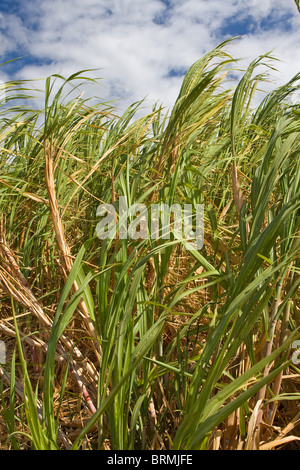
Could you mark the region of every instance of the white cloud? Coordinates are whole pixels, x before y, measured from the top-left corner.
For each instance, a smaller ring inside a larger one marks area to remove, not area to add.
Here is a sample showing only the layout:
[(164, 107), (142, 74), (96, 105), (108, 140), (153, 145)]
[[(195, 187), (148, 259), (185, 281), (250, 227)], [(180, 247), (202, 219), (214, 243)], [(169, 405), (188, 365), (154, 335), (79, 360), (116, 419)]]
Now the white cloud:
[[(242, 21), (249, 26), (249, 34), (229, 46), (229, 52), (236, 57), (242, 57), (244, 67), (253, 58), (275, 48), (274, 54), (285, 62), (276, 65), (280, 70), (277, 83), (282, 83), (298, 72), (297, 66), (300, 62), (300, 41), (298, 33), (300, 18), (293, 0), (250, 0), (246, 2), (242, 0), (170, 0), (166, 2), (155, 0), (87, 0), (28, 0), (20, 4), (19, 13), (9, 14), (3, 10), (0, 19), (2, 33), (2, 57), (9, 52), (18, 55), (27, 53), (32, 59), (48, 62), (24, 64), (15, 78), (41, 78), (53, 73), (69, 74), (85, 68), (101, 68), (91, 76), (103, 76), (103, 90), (96, 91), (105, 99), (121, 98), (123, 106), (148, 96), (150, 106), (158, 100), (167, 106), (172, 106), (180, 88), (182, 77), (167, 76), (171, 70), (187, 69), (191, 64), (230, 35), (230, 24)], [(267, 28), (266, 18), (273, 25), (272, 29)]]
[(27, 44), (26, 29), (22, 23), (21, 19), (15, 15), (11, 14), (5, 14), (0, 12), (0, 41), (1, 46), (0, 53), (0, 57), (2, 57), (6, 54), (10, 52), (15, 50), (22, 44)]

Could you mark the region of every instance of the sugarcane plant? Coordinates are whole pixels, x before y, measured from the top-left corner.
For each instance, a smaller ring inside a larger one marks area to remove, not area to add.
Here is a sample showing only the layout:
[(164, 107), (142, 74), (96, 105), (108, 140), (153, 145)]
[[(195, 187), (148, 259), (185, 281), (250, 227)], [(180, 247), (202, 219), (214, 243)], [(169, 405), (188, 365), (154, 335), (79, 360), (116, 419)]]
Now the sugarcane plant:
[[(56, 75), (46, 78), (42, 110), (29, 105), (37, 91), (26, 82), (7, 82), (1, 106), (0, 245), (1, 340), (7, 345), (7, 361), (1, 365), (1, 425), (5, 431), (0, 445), (6, 448), (63, 449), (253, 449), (297, 447), (300, 439), (297, 429), (300, 369), (294, 352), (300, 336), (299, 311), (300, 131), (300, 106), (293, 98), (299, 90), (300, 74), (265, 96), (255, 107), (256, 89), (262, 88), (277, 60), (269, 53), (256, 58), (233, 85), (229, 85), (236, 62), (229, 54), (229, 40), (199, 59), (187, 72), (175, 104), (170, 113), (157, 105), (144, 117), (136, 117), (144, 101), (132, 104), (120, 117), (115, 104), (85, 99), (79, 91), (90, 77), (85, 70), (66, 78)], [(155, 206), (204, 206), (204, 234), (202, 247), (198, 248), (186, 238), (178, 236), (171, 216), (169, 238), (161, 228), (151, 237), (151, 220), (147, 221), (148, 236), (123, 236), (124, 219), (134, 224), (132, 213), (121, 213), (120, 200), (132, 208), (136, 203), (150, 211)], [(103, 205), (112, 208), (115, 220), (114, 236), (98, 237)]]

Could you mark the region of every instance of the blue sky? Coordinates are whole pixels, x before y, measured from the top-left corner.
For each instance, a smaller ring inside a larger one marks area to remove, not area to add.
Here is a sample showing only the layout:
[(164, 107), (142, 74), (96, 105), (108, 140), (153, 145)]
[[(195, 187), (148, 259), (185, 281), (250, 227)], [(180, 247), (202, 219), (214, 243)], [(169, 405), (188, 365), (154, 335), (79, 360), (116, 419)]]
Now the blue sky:
[[(183, 76), (192, 63), (227, 38), (238, 35), (243, 37), (229, 46), (228, 51), (236, 58), (241, 58), (241, 66), (245, 67), (252, 59), (271, 50), (283, 62), (275, 63), (279, 73), (275, 75), (277, 86), (288, 80), (300, 70), (300, 18), (294, 0), (95, 0), (0, 0), (0, 62), (23, 56), (20, 60), (0, 67), (0, 79), (40, 79), (57, 72), (65, 76), (82, 69), (99, 68), (91, 76), (103, 77), (101, 90), (95, 92), (105, 100), (120, 98), (120, 108), (147, 96), (147, 103), (150, 107), (158, 100), (167, 107), (172, 106), (179, 91)], [(276, 85), (268, 84), (270, 88)]]

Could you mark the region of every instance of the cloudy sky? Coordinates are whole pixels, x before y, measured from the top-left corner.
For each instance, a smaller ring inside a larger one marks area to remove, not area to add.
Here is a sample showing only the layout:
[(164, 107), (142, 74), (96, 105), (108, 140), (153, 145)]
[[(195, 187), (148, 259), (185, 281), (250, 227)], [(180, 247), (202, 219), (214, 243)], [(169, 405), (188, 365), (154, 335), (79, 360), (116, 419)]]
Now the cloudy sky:
[(236, 58), (241, 58), (241, 65), (245, 66), (252, 59), (271, 50), (282, 62), (275, 64), (280, 72), (274, 76), (280, 85), (300, 71), (300, 15), (293, 0), (25, 0), (0, 0), (0, 63), (21, 56), (20, 60), (0, 67), (0, 79), (31, 79), (44, 78), (54, 73), (59, 73), (65, 76), (82, 69), (99, 68), (98, 72), (91, 72), (90, 76), (103, 77), (101, 90), (97, 90), (98, 95), (105, 100), (120, 98), (120, 108), (145, 97), (150, 108), (156, 100), (168, 107), (172, 106), (178, 94), (183, 76), (192, 63), (226, 39), (241, 34), (241, 39), (231, 44), (227, 50)]

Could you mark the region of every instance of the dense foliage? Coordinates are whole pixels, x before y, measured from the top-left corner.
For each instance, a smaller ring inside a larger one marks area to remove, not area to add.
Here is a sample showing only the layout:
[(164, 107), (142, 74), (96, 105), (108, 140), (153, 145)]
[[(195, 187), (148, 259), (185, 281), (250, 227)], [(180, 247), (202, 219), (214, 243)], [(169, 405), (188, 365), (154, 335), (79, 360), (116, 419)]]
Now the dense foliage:
[[(293, 346), (300, 336), (299, 262), (300, 182), (300, 107), (294, 98), (299, 88), (300, 73), (285, 85), (265, 95), (257, 106), (257, 88), (262, 89), (275, 60), (268, 54), (253, 61), (232, 90), (227, 79), (238, 74), (231, 69), (233, 62), (222, 44), (193, 65), (185, 77), (177, 100), (169, 117), (158, 105), (146, 117), (135, 117), (142, 103), (133, 104), (120, 118), (110, 103), (93, 104), (69, 91), (87, 78), (84, 71), (67, 79), (54, 75), (45, 80), (45, 104), (42, 110), (28, 109), (29, 83), (7, 82), (2, 92), (0, 135), (1, 142), (0, 201), (1, 218), (0, 235), (0, 339), (6, 343), (7, 362), (1, 366), (1, 448), (71, 449), (240, 449), (297, 448), (300, 438), (299, 427), (300, 369), (293, 357)], [(96, 236), (97, 208), (103, 202), (118, 205), (119, 196), (125, 196), (129, 207), (133, 204), (205, 204), (204, 247), (193, 251), (186, 240), (171, 239), (100, 239)]]

